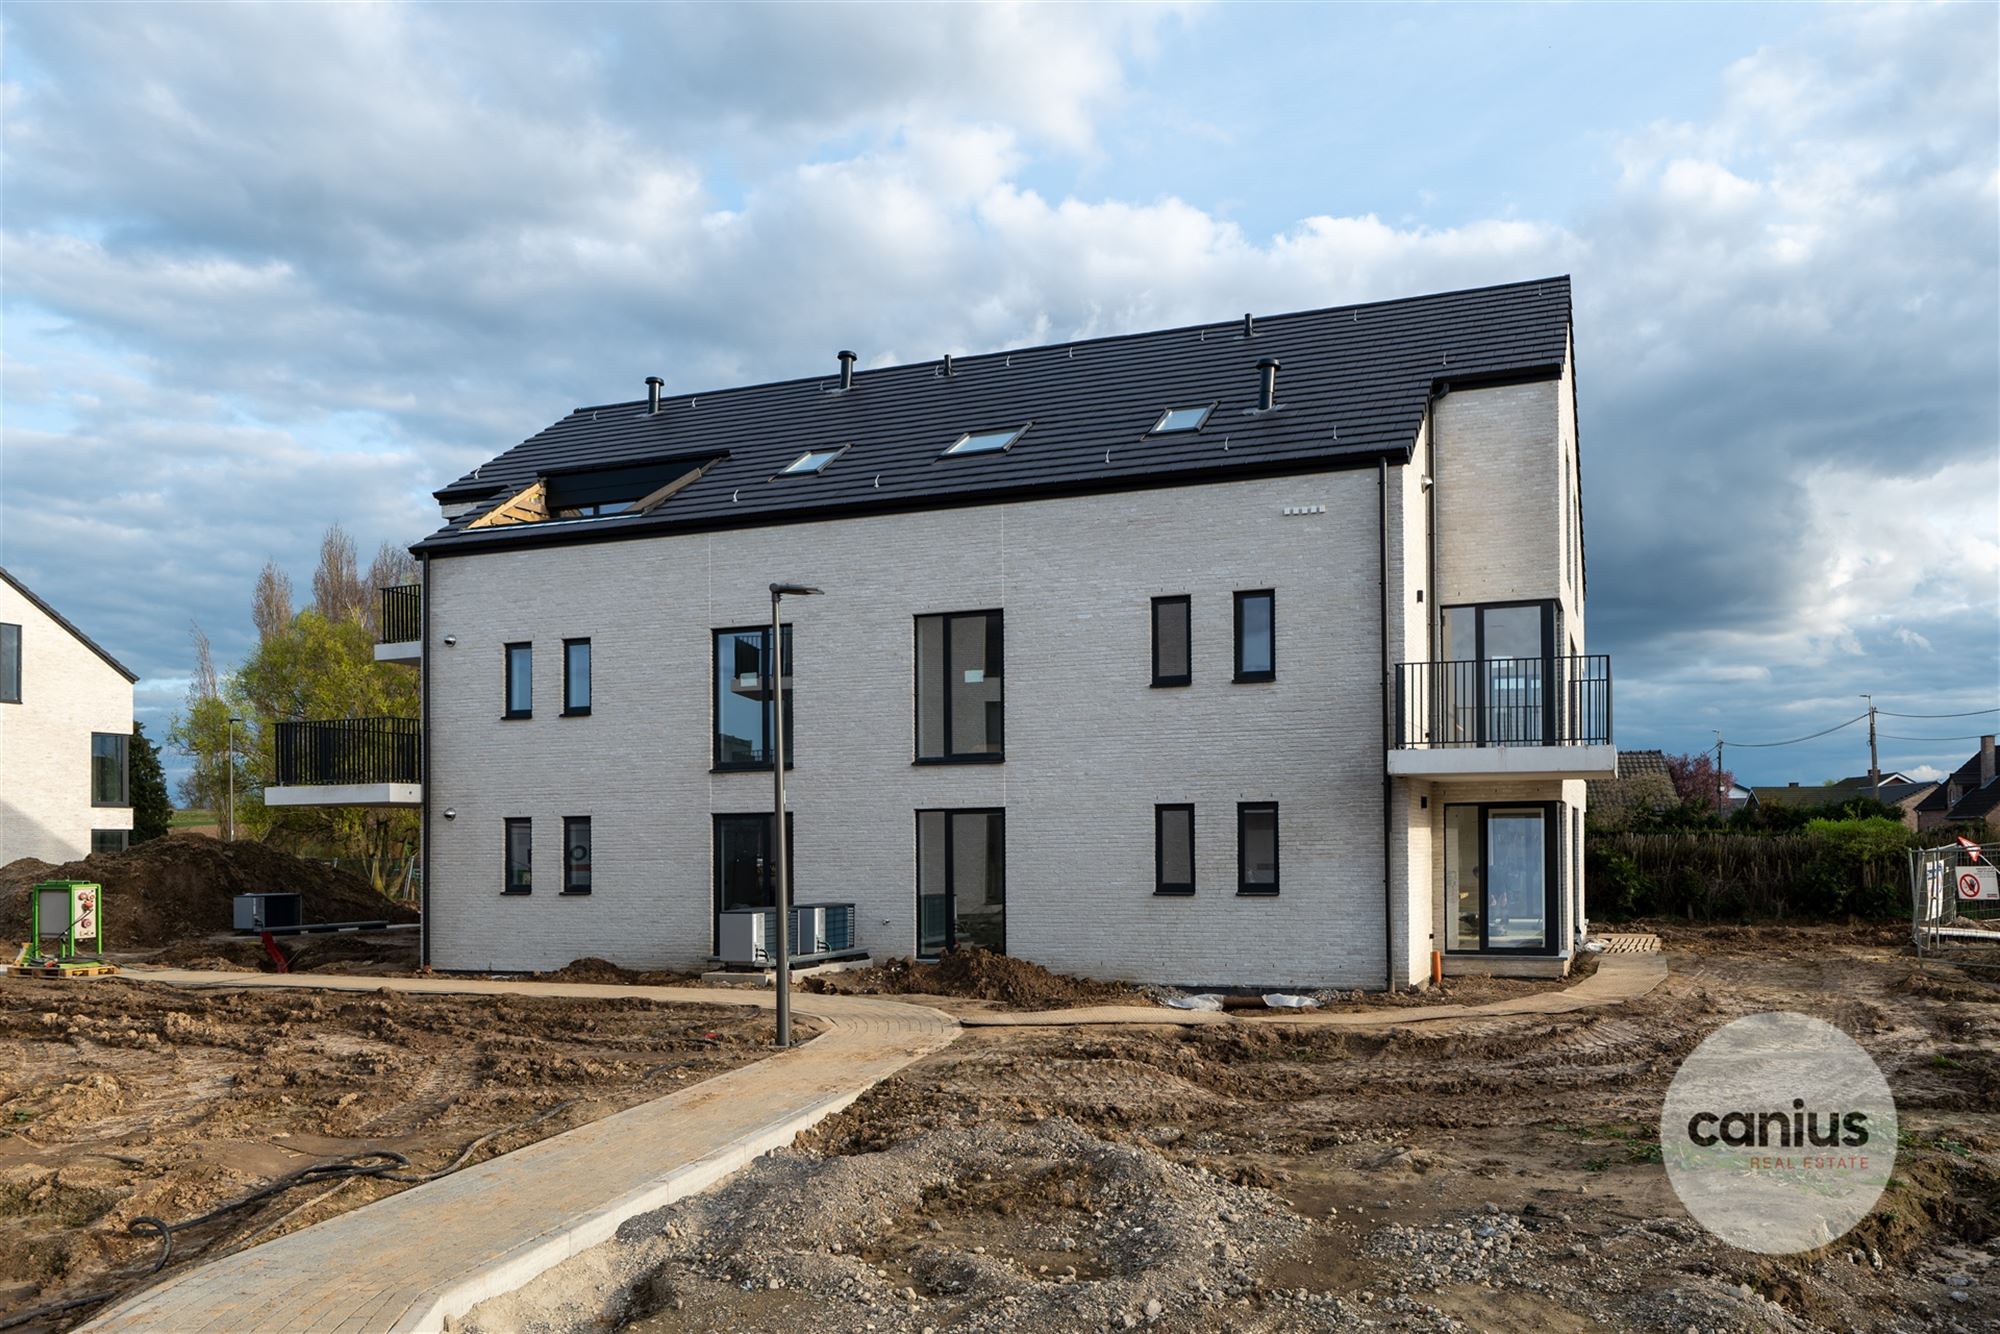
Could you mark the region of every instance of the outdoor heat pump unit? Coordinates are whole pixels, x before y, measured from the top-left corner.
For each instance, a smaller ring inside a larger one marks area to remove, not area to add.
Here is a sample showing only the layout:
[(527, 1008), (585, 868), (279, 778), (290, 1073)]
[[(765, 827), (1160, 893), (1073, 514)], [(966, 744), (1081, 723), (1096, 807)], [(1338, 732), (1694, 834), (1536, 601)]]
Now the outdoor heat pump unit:
[(236, 895), (233, 900), (233, 929), (238, 932), (255, 932), (297, 927), (303, 924), (301, 895), (295, 892), (285, 893), (253, 893)]
[[(854, 909), (852, 904), (802, 904), (793, 906), (790, 952), (794, 961), (823, 958), (827, 955), (851, 952)], [(719, 959), (726, 965), (768, 966), (776, 962), (776, 908), (740, 908), (724, 910), (719, 916)]]

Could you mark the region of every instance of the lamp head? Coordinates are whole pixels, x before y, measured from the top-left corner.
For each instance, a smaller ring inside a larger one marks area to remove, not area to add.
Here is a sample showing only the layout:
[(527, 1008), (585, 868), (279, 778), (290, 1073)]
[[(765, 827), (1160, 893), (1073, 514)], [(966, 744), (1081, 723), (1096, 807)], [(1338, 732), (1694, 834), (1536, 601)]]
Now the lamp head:
[(774, 597), (819, 595), (824, 591), (816, 587), (785, 583), (772, 583), (769, 588)]

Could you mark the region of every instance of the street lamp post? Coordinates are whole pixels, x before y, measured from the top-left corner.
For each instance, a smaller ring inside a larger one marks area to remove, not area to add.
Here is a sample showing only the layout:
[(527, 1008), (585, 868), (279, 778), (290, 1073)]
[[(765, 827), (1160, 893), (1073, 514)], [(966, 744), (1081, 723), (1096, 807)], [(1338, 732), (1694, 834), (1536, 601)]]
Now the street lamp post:
[(804, 596), (821, 594), (821, 589), (795, 584), (773, 583), (769, 586), (771, 597), (771, 641), (772, 743), (774, 783), (774, 828), (773, 837), (776, 895), (776, 1043), (781, 1049), (790, 1047), (790, 887), (788, 873), (788, 838), (786, 826), (785, 756), (784, 660), (780, 603), (783, 595)]
[(235, 833), (234, 777), (234, 747), (233, 740), (234, 728), (244, 721), (240, 718), (232, 716), (228, 719), (227, 740), (227, 779), (228, 787), (227, 810), (227, 842), (233, 842)]

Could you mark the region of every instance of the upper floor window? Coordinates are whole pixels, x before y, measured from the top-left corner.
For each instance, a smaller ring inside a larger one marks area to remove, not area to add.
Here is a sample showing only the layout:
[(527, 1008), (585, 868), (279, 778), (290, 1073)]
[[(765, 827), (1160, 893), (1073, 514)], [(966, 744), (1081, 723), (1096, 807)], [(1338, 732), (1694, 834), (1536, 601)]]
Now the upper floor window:
[(91, 737), (91, 805), (96, 806), (129, 807), (128, 735), (116, 733), (93, 733)]
[(21, 646), (22, 627), (17, 624), (0, 624), (0, 702), (20, 702), (22, 665)]
[(1274, 592), (1270, 590), (1240, 591), (1235, 594), (1235, 680), (1239, 682), (1271, 681), (1275, 676), (1275, 625)]
[[(714, 765), (719, 769), (769, 767), (774, 755), (772, 673), (769, 627), (714, 631), (715, 662)], [(784, 744), (787, 768), (794, 766), (793, 628), (783, 627), (783, 658)]]
[(1196, 431), (1202, 427), (1213, 409), (1213, 403), (1190, 407), (1172, 408), (1165, 411), (1152, 429), (1151, 434), (1161, 434)]
[(503, 893), (526, 894), (532, 891), (532, 824), (529, 818), (506, 818), (504, 822), (504, 866)]
[(1189, 684), (1191, 679), (1190, 600), (1187, 595), (1153, 598), (1152, 606), (1152, 686), (1176, 686)]
[(532, 644), (523, 642), (506, 644), (505, 649), (505, 718), (526, 718), (532, 715)]
[(1006, 451), (1028, 430), (1028, 424), (1016, 428), (965, 433), (943, 452), (945, 456)]
[(1279, 891), (1279, 842), (1278, 805), (1274, 803), (1238, 803), (1239, 895), (1276, 895)]
[(922, 761), (999, 761), (1004, 750), (1003, 614), (999, 610), (923, 616), (916, 619), (917, 760)]
[(591, 676), (592, 653), (590, 639), (564, 639), (564, 716), (583, 716), (590, 714), (592, 693)]
[(591, 821), (589, 817), (566, 817), (563, 822), (565, 852), (563, 894), (588, 894), (591, 890), (591, 868), (592, 846)]

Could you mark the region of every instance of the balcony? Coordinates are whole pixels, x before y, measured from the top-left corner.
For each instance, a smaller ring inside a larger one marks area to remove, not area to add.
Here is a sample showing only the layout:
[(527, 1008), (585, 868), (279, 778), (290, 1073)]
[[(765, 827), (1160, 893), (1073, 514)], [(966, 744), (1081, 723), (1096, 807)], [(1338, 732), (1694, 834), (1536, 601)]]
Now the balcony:
[(263, 792), (266, 807), (338, 806), (417, 807), (422, 804), (422, 734), (419, 720), (403, 718), (363, 718), (277, 723), (275, 738), (275, 776)]
[(373, 653), (377, 661), (415, 663), (421, 660), (422, 619), (420, 586), (414, 584), (379, 588), (378, 640)]
[(1616, 750), (1612, 740), (1611, 666), (1607, 654), (1562, 657), (1402, 663), (1395, 668), (1392, 684), (1394, 727), (1387, 771), (1394, 775), (1445, 781), (1497, 778), (1586, 779), (1616, 776)]

